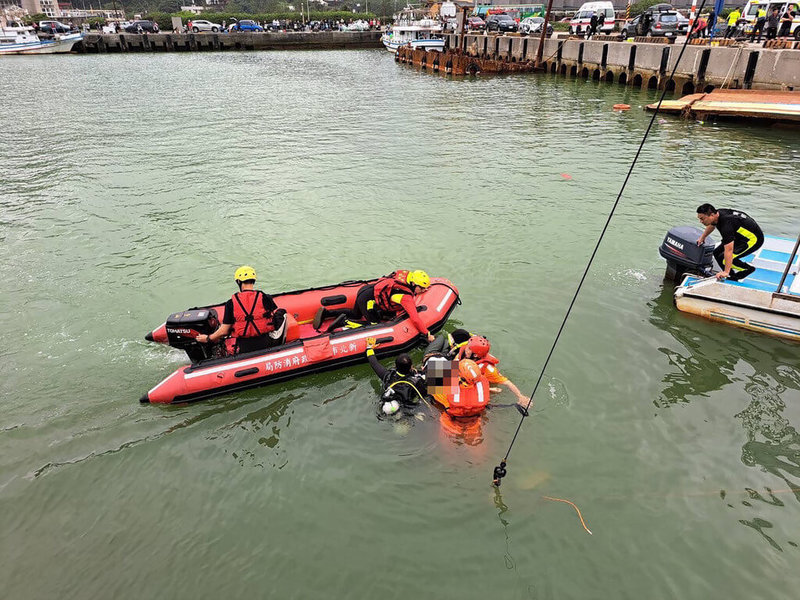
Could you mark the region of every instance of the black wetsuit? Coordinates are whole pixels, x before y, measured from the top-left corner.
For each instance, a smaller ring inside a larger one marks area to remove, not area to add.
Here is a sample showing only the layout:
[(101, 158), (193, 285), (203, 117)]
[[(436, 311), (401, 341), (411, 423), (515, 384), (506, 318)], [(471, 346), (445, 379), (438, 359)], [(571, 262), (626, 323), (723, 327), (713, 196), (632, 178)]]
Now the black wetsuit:
[[(393, 368), (388, 369), (379, 363), (374, 354), (368, 354), (368, 361), (373, 370), (380, 379), (382, 384), (382, 396), (385, 401), (392, 400), (397, 400), (402, 407), (413, 407), (420, 403), (427, 393), (424, 375), (413, 371), (408, 375), (401, 375)], [(388, 390), (393, 390), (388, 395)]]
[(733, 281), (738, 281), (755, 272), (755, 267), (740, 260), (741, 258), (754, 252), (761, 247), (764, 241), (764, 235), (758, 224), (748, 215), (744, 212), (730, 209), (718, 209), (719, 216), (716, 227), (722, 238), (722, 243), (715, 248), (714, 255), (720, 266), (725, 270), (724, 259), (724, 246), (729, 243), (734, 242), (732, 261), (729, 278)]

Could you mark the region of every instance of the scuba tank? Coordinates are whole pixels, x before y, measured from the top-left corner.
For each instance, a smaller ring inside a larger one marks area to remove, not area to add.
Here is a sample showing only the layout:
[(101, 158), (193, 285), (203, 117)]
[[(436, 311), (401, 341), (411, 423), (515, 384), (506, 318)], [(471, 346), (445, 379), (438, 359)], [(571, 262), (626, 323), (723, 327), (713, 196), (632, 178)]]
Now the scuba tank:
[(399, 375), (396, 369), (390, 369), (384, 378), (381, 399), (382, 404), (381, 409), (384, 414), (389, 415), (396, 413), (403, 406), (414, 406), (424, 399), (426, 393), (425, 376), (414, 371), (407, 375)]

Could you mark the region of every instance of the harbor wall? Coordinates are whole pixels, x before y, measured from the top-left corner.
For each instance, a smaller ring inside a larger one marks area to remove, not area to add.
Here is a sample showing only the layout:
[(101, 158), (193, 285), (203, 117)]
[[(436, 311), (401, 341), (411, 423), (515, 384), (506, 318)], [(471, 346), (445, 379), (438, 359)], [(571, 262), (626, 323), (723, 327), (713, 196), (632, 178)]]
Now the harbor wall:
[[(724, 85), (728, 88), (800, 90), (800, 49), (776, 49), (757, 46), (687, 46), (674, 75), (670, 77), (683, 45), (655, 41), (651, 38), (634, 38), (633, 42), (620, 41), (611, 35), (594, 40), (549, 38), (544, 41), (542, 68), (548, 72), (571, 77), (579, 77), (653, 89), (665, 89), (684, 94), (707, 91)], [(540, 41), (538, 37), (476, 34), (458, 35), (447, 35), (447, 48), (456, 50), (473, 59), (517, 63), (535, 61)]]
[(247, 50), (327, 49), (360, 48), (382, 48), (381, 31), (348, 32), (328, 31), (326, 32), (252, 32), (206, 33), (110, 34), (87, 34), (76, 51), (88, 53), (123, 52), (161, 52)]

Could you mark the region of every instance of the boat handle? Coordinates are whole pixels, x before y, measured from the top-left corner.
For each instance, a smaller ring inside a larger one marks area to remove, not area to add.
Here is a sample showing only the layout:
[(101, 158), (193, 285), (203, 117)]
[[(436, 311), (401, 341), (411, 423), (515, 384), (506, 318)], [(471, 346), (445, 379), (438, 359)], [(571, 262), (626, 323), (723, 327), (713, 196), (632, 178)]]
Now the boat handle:
[(235, 372), (234, 375), (237, 378), (243, 377), (254, 374), (258, 373), (259, 370), (258, 367), (247, 368), (249, 369), (240, 370)]

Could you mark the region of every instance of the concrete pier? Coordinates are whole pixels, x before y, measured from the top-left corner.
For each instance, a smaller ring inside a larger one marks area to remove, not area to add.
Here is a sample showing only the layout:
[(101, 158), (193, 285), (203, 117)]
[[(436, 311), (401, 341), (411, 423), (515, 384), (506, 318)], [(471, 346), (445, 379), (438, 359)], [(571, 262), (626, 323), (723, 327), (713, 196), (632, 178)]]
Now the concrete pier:
[[(670, 77), (681, 50), (682, 44), (661, 42), (656, 38), (635, 38), (633, 42), (625, 42), (611, 36), (599, 36), (592, 40), (551, 38), (544, 41), (542, 68), (548, 72), (565, 76), (578, 77), (653, 89), (665, 89), (683, 94), (707, 91), (723, 86), (734, 89), (759, 89), (800, 90), (800, 49), (772, 48), (745, 45), (712, 47), (696, 45), (688, 45), (674, 75)], [(469, 34), (461, 36), (453, 34), (447, 36), (447, 48), (468, 58), (519, 63), (535, 61), (539, 43), (539, 36), (521, 36)], [(467, 66), (467, 75), (481, 69)]]
[(326, 32), (252, 32), (204, 33), (112, 34), (87, 34), (76, 51), (88, 53), (123, 52), (161, 52), (247, 50), (327, 49), (360, 48), (382, 48), (381, 31), (351, 32), (328, 31)]

